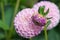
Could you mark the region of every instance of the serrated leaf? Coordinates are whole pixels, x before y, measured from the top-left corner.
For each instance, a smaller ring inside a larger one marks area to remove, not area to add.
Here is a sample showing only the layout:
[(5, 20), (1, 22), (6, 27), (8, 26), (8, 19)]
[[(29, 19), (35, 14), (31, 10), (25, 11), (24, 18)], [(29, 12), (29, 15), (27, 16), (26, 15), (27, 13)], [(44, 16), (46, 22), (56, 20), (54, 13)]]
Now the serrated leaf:
[(6, 23), (1, 20), (0, 21), (0, 28), (2, 28), (4, 30), (8, 30), (9, 28), (9, 27)]
[(39, 14), (45, 15), (44, 14), (44, 10), (45, 6), (41, 6), (41, 8), (40, 6), (38, 10)]

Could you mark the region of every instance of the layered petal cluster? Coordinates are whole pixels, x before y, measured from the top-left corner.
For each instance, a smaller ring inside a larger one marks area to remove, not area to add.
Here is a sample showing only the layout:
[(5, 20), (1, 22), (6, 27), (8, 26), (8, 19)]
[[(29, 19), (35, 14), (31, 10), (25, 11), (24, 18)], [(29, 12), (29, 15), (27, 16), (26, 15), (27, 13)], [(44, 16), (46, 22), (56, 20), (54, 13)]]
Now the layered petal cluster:
[(45, 8), (44, 12), (46, 12), (49, 8), (49, 12), (47, 16), (45, 17), (48, 18), (53, 17), (49, 20), (51, 20), (51, 24), (47, 27), (47, 29), (51, 29), (55, 27), (59, 22), (59, 17), (60, 19), (59, 15), (60, 16), (58, 7), (56, 7), (58, 6), (53, 3), (48, 1), (42, 1), (38, 3), (33, 6), (33, 9), (35, 9), (35, 11), (38, 11), (39, 7), (44, 6), (45, 6)]
[[(47, 28), (47, 29), (51, 29), (56, 26), (59, 22), (60, 17), (58, 16), (60, 16), (58, 7), (53, 3), (48, 1), (42, 1), (38, 3), (33, 6), (34, 7), (30, 9), (30, 8), (23, 9), (23, 10), (18, 12), (14, 20), (14, 24), (16, 32), (23, 37), (28, 38), (34, 37), (35, 36), (39, 34), (40, 34), (43, 29), (45, 24), (46, 24), (46, 20), (48, 19), (45, 18), (52, 18), (48, 20), (52, 20), (51, 21), (51, 23)], [(49, 8), (49, 12), (44, 18), (43, 16), (39, 14), (38, 10), (40, 6), (45, 6), (44, 12), (46, 12)]]
[[(42, 31), (43, 27), (41, 26), (36, 25), (32, 20), (33, 14), (37, 14), (39, 13), (35, 13), (33, 9), (28, 8), (26, 9), (21, 10), (23, 11), (18, 12), (18, 13), (15, 18), (14, 21), (14, 25), (17, 33), (23, 37), (28, 38), (29, 38), (33, 37), (37, 35)], [(43, 22), (42, 20), (44, 19), (40, 20)]]

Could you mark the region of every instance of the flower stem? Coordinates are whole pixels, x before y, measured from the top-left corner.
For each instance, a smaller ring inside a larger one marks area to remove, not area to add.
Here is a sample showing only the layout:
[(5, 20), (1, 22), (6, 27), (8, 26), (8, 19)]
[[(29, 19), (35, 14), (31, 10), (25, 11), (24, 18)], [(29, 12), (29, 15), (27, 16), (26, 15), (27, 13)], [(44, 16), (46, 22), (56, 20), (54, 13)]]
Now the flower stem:
[(4, 6), (2, 1), (1, 3), (1, 8), (2, 16), (2, 20), (5, 21), (4, 16)]
[(28, 39), (31, 40), (32, 40), (32, 38)]
[(45, 24), (44, 30), (45, 36), (45, 40), (48, 40), (47, 29)]
[[(1, 3), (1, 9), (2, 17), (2, 21), (5, 22), (4, 13), (4, 5), (2, 1)], [(7, 31), (5, 31), (5, 37), (7, 40)]]
[(11, 26), (9, 32), (9, 40), (11, 38), (13, 31), (14, 27), (13, 26), (13, 21), (16, 14), (18, 10), (20, 1), (21, 0), (17, 0), (17, 1), (14, 12), (12, 19)]

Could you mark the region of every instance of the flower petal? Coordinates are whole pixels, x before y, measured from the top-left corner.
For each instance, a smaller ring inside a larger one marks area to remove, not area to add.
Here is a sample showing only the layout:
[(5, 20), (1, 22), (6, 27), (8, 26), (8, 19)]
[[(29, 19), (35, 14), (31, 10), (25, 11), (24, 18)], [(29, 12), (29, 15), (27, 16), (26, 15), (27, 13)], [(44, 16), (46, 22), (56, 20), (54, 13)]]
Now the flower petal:
[(52, 17), (50, 20), (51, 20), (51, 24), (47, 27), (47, 29), (51, 29), (56, 26), (59, 22), (59, 16), (60, 16), (58, 7), (53, 3), (48, 1), (42, 1), (38, 3), (33, 6), (33, 8), (35, 11), (39, 11), (38, 10), (40, 6), (45, 6), (45, 8), (44, 12), (46, 12), (49, 7), (49, 12), (47, 16), (45, 16), (49, 18)]
[(14, 25), (17, 33), (23, 37), (28, 38), (29, 38), (33, 37), (37, 35), (41, 32), (43, 28), (34, 24), (32, 21), (32, 18), (30, 17), (32, 17), (34, 13), (36, 14), (38, 14), (33, 11), (35, 10), (28, 8), (24, 9), (22, 11), (18, 12), (18, 13), (15, 18), (14, 21)]

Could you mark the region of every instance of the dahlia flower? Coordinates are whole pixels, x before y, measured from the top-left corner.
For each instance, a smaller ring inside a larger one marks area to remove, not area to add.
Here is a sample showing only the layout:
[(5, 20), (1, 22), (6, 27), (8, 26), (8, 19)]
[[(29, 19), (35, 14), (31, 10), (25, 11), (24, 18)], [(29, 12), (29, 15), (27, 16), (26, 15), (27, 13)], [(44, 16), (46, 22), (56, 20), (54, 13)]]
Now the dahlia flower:
[(44, 12), (48, 11), (46, 10), (49, 9), (49, 13), (44, 17), (49, 18), (51, 17), (51, 20), (50, 18), (51, 22), (50, 24), (47, 28), (48, 30), (54, 28), (59, 22), (59, 16), (60, 16), (58, 7), (56, 7), (58, 6), (53, 3), (48, 1), (42, 1), (38, 3), (33, 6), (33, 9), (36, 11), (38, 11), (39, 7), (44, 6), (45, 6)]
[(35, 36), (39, 34), (40, 34), (43, 29), (44, 24), (45, 26), (46, 20), (43, 16), (42, 17), (39, 13), (38, 15), (38, 12), (35, 12), (34, 9), (27, 8), (25, 9), (21, 10), (23, 11), (18, 12), (18, 13), (15, 18), (14, 21), (14, 25), (17, 33), (23, 37), (28, 38), (34, 37)]

